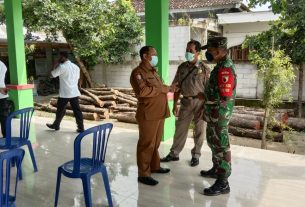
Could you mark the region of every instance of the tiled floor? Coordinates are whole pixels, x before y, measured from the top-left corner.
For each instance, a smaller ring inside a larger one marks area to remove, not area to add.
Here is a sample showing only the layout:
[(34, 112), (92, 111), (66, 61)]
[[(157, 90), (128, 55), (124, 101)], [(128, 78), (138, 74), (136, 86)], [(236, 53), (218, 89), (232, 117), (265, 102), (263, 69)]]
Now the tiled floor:
[[(193, 144), (191, 139), (187, 140), (187, 145), (181, 154), (179, 162), (170, 163), (165, 165), (173, 170), (167, 175), (153, 175), (160, 182), (156, 187), (145, 186), (137, 183), (137, 172), (135, 152), (137, 140), (137, 131), (134, 126), (129, 129), (115, 127), (110, 138), (106, 159), (114, 205), (122, 207), (188, 207), (192, 206), (205, 207), (223, 207), (227, 206), (234, 207), (305, 207), (305, 156), (296, 155), (236, 146), (232, 146), (233, 158), (233, 172), (230, 178), (231, 191), (230, 195), (223, 195), (216, 197), (207, 197), (201, 194), (203, 189), (213, 183), (214, 179), (204, 179), (199, 176), (200, 169), (207, 169), (211, 167), (211, 156), (208, 147), (204, 145), (199, 166), (192, 168), (187, 165), (190, 158), (190, 150)], [(27, 150), (23, 167), (24, 179), (18, 184), (17, 207), (49, 207), (54, 205), (54, 196), (57, 167), (66, 161), (71, 160), (73, 155), (73, 142), (76, 135), (74, 122), (64, 121), (59, 132), (46, 130), (45, 123), (52, 120), (45, 118), (34, 117), (34, 126), (31, 134), (39, 171), (34, 174)], [(59, 202), (60, 207), (77, 207), (84, 206), (83, 192), (80, 180), (73, 180), (63, 177)], [(93, 206), (107, 206), (107, 202), (101, 176), (97, 175), (92, 180)], [(171, 140), (162, 144), (160, 148), (161, 155), (166, 155), (171, 145)], [(85, 148), (84, 152), (89, 152), (89, 148)], [(86, 127), (94, 126), (87, 123)]]

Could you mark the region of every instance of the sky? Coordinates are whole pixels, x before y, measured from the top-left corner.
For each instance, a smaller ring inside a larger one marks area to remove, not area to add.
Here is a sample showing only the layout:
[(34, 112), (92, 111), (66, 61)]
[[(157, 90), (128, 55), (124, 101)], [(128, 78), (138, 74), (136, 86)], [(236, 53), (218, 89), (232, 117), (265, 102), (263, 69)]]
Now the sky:
[[(270, 10), (269, 8), (268, 10), (268, 5), (264, 5), (260, 7), (259, 6), (253, 9), (250, 10), (254, 11), (263, 11)], [(248, 0), (243, 0), (244, 4), (248, 5)]]

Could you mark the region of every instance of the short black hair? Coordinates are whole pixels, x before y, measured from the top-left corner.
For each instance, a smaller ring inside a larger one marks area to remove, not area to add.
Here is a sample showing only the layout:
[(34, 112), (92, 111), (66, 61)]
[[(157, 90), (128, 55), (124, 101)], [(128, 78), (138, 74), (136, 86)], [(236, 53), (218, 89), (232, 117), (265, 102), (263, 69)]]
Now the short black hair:
[(201, 52), (201, 43), (200, 42), (195, 40), (192, 40), (187, 43), (188, 45), (191, 44), (195, 45), (195, 48), (197, 52)]
[(68, 58), (69, 54), (68, 56), (68, 52), (64, 51), (62, 51), (59, 53), (61, 57), (63, 57)]
[(139, 53), (140, 55), (141, 61), (143, 58), (144, 54), (148, 54), (148, 53), (151, 48), (155, 48), (151, 46), (145, 46), (141, 48)]

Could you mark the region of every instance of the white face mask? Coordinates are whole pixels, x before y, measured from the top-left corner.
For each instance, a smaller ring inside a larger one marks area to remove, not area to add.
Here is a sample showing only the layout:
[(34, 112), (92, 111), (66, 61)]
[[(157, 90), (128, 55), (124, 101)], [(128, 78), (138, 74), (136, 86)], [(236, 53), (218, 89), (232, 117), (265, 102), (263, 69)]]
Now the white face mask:
[(157, 66), (158, 62), (158, 56), (152, 56), (152, 60), (150, 62), (151, 66), (153, 67)]
[(195, 57), (195, 54), (194, 54), (190, 52), (186, 52), (185, 55), (186, 60), (190, 62), (194, 61)]

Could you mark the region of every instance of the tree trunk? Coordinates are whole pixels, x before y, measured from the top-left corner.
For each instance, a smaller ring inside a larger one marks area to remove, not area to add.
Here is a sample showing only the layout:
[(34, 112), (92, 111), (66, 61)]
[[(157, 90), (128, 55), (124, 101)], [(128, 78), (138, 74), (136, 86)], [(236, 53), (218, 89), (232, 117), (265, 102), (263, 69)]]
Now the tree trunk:
[(133, 114), (111, 114), (110, 117), (112, 119), (116, 119), (121, 122), (129, 123), (133, 123), (137, 124), (136, 118), (135, 117), (135, 113), (131, 113)]
[(270, 109), (268, 105), (265, 110), (264, 122), (263, 131), (262, 137), (261, 148), (263, 149), (267, 149), (266, 138), (267, 136), (268, 124), (270, 112)]
[(297, 118), (289, 118), (288, 121), (288, 126), (295, 130), (300, 131), (305, 131), (305, 119)]
[(127, 103), (131, 105), (132, 106), (137, 106), (137, 102), (132, 101), (124, 98), (118, 97), (119, 104), (120, 103)]
[(105, 106), (104, 105), (104, 102), (103, 101), (99, 99), (99, 97), (86, 90), (81, 88), (80, 90), (82, 90), (80, 91), (84, 93), (93, 99), (95, 104), (101, 107)]
[(75, 58), (80, 68), (80, 69), (84, 75), (88, 83), (90, 88), (92, 88), (94, 85), (90, 75), (87, 69), (84, 64), (79, 57), (77, 57)]
[(302, 103), (303, 87), (303, 67), (302, 63), (299, 67), (299, 83), (298, 88), (299, 86), (298, 93), (298, 118), (301, 118), (302, 116)]
[[(229, 126), (229, 133), (230, 133), (236, 136), (249, 138), (258, 139), (262, 139), (262, 134), (263, 134), (261, 130), (246, 129), (237, 127)], [(281, 133), (273, 132), (272, 134), (268, 134), (265, 136), (274, 141), (279, 142), (283, 142), (283, 133)]]
[(260, 121), (256, 120), (243, 119), (241, 118), (232, 117), (229, 124), (231, 126), (239, 127), (241, 128), (252, 129), (259, 130), (261, 127)]
[[(88, 83), (90, 88), (92, 88), (94, 85), (90, 75), (86, 67), (80, 58), (81, 57), (79, 57), (75, 55), (75, 59), (79, 66), (81, 71), (85, 77)], [(68, 38), (65, 36), (64, 36), (69, 46), (71, 51), (74, 53), (74, 49), (72, 44), (69, 43), (69, 38)], [(82, 84), (81, 82), (80, 84)]]

